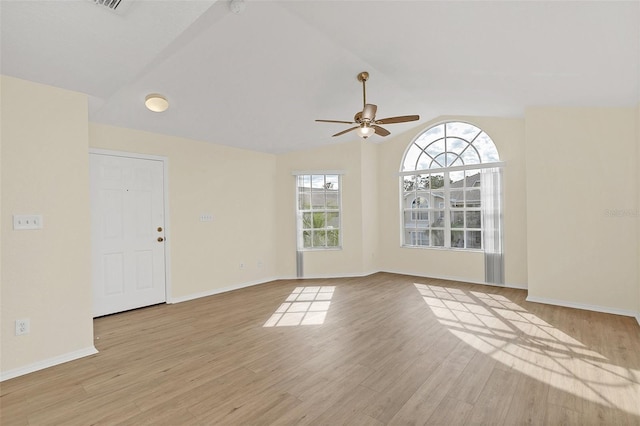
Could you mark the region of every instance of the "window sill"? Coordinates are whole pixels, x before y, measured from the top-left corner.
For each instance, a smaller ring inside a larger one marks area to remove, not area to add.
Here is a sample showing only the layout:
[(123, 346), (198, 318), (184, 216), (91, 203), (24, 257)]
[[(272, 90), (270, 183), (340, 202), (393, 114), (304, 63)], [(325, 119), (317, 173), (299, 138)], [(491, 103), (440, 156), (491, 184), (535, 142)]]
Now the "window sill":
[(407, 249), (431, 250), (444, 251), (460, 252), (469, 253), (484, 253), (484, 249), (466, 249), (462, 248), (442, 247), (421, 246), (401, 245), (400, 248)]
[(341, 251), (343, 247), (315, 247), (313, 248), (306, 248), (298, 249), (298, 251), (303, 252), (315, 252), (336, 251)]

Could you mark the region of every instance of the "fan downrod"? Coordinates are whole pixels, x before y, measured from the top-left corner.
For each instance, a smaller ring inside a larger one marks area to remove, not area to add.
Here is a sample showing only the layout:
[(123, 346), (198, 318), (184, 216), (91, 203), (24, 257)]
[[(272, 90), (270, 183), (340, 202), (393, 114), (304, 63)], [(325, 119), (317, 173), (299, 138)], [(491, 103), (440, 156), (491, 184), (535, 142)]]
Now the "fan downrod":
[(363, 96), (363, 110), (366, 106), (366, 81), (367, 81), (369, 77), (369, 73), (365, 71), (363, 71), (357, 75), (357, 79), (361, 82), (362, 82)]

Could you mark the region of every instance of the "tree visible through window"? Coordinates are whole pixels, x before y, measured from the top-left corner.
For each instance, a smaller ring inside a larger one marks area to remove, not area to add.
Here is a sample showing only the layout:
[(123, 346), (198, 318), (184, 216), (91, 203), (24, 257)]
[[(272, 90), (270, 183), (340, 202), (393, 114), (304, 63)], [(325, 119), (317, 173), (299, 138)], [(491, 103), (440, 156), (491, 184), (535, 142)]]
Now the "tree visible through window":
[(448, 122), (431, 127), (417, 137), (408, 148), (402, 161), (401, 179), (403, 222), (403, 246), (437, 247), (465, 249), (483, 249), (483, 197), (482, 170), (491, 167), (495, 167), (499, 160), (498, 152), (493, 142), (485, 132), (473, 125), (461, 122)]
[(297, 215), (298, 247), (304, 249), (315, 249), (340, 248), (341, 244), (340, 225), (340, 175), (334, 174), (319, 175), (297, 175)]

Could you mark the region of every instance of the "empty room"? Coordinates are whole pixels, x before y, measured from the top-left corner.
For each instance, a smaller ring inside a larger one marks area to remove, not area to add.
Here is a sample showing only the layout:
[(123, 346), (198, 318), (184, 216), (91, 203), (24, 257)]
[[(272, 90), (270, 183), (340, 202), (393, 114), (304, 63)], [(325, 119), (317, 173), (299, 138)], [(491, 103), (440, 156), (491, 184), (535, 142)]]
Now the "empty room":
[(506, 1), (0, 0), (0, 423), (4, 425), (520, 425), (640, 425), (640, 1)]

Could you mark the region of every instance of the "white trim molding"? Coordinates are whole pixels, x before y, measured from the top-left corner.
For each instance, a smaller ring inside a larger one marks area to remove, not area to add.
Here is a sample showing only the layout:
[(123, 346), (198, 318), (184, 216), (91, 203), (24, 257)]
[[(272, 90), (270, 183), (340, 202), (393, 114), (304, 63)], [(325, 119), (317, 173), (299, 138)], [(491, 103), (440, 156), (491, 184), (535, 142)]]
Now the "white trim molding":
[(86, 348), (36, 362), (28, 365), (4, 372), (0, 373), (0, 382), (14, 378), (34, 372), (61, 364), (79, 359), (88, 356), (93, 355), (98, 353), (97, 349), (93, 346)]
[(311, 275), (299, 277), (295, 276), (285, 277), (281, 277), (277, 279), (281, 280), (301, 280), (324, 279), (349, 278), (356, 278), (369, 276), (379, 272), (384, 272), (382, 271), (372, 271), (374, 272), (353, 273), (343, 274)]
[(231, 291), (253, 286), (258, 285), (264, 284), (282, 279), (283, 278), (272, 277), (274, 278), (266, 278), (262, 280), (252, 281), (214, 289), (203, 292), (195, 293), (184, 296), (177, 297), (173, 297), (167, 300), (167, 304), (172, 304), (184, 302), (214, 295)]
[(89, 154), (94, 154), (112, 156), (131, 158), (146, 159), (151, 160), (162, 161), (167, 162), (167, 157), (163, 156), (148, 154), (134, 152), (103, 149), (93, 148), (89, 148)]
[(242, 283), (224, 287), (218, 288), (203, 292), (190, 294), (185, 296), (175, 297), (167, 301), (168, 304), (175, 304), (223, 293), (240, 289), (269, 283), (281, 280), (292, 280), (323, 279), (342, 278), (359, 277), (363, 277), (374, 274), (381, 271), (375, 271), (376, 272), (332, 275), (320, 276), (322, 275), (301, 277), (291, 276), (289, 277), (285, 276), (265, 278), (260, 280)]
[(587, 304), (562, 300), (533, 296), (529, 295), (526, 299), (527, 302), (531, 302), (566, 307), (610, 314), (625, 316), (635, 318), (640, 326), (640, 313), (630, 310)]
[(305, 175), (344, 175), (347, 173), (343, 170), (295, 170), (290, 173), (294, 176)]
[[(517, 289), (526, 291), (528, 289), (526, 285), (517, 284), (509, 283), (499, 284), (493, 283), (489, 283), (479, 280), (472, 280), (465, 278), (447, 276), (429, 275), (424, 275), (416, 273), (404, 272), (393, 270), (383, 270), (377, 272), (383, 272), (395, 274), (402, 275), (412, 276), (422, 278), (427, 278), (443, 280), (452, 281), (463, 283), (491, 286), (495, 287)], [(410, 248), (408, 247), (402, 247), (405, 248)]]

